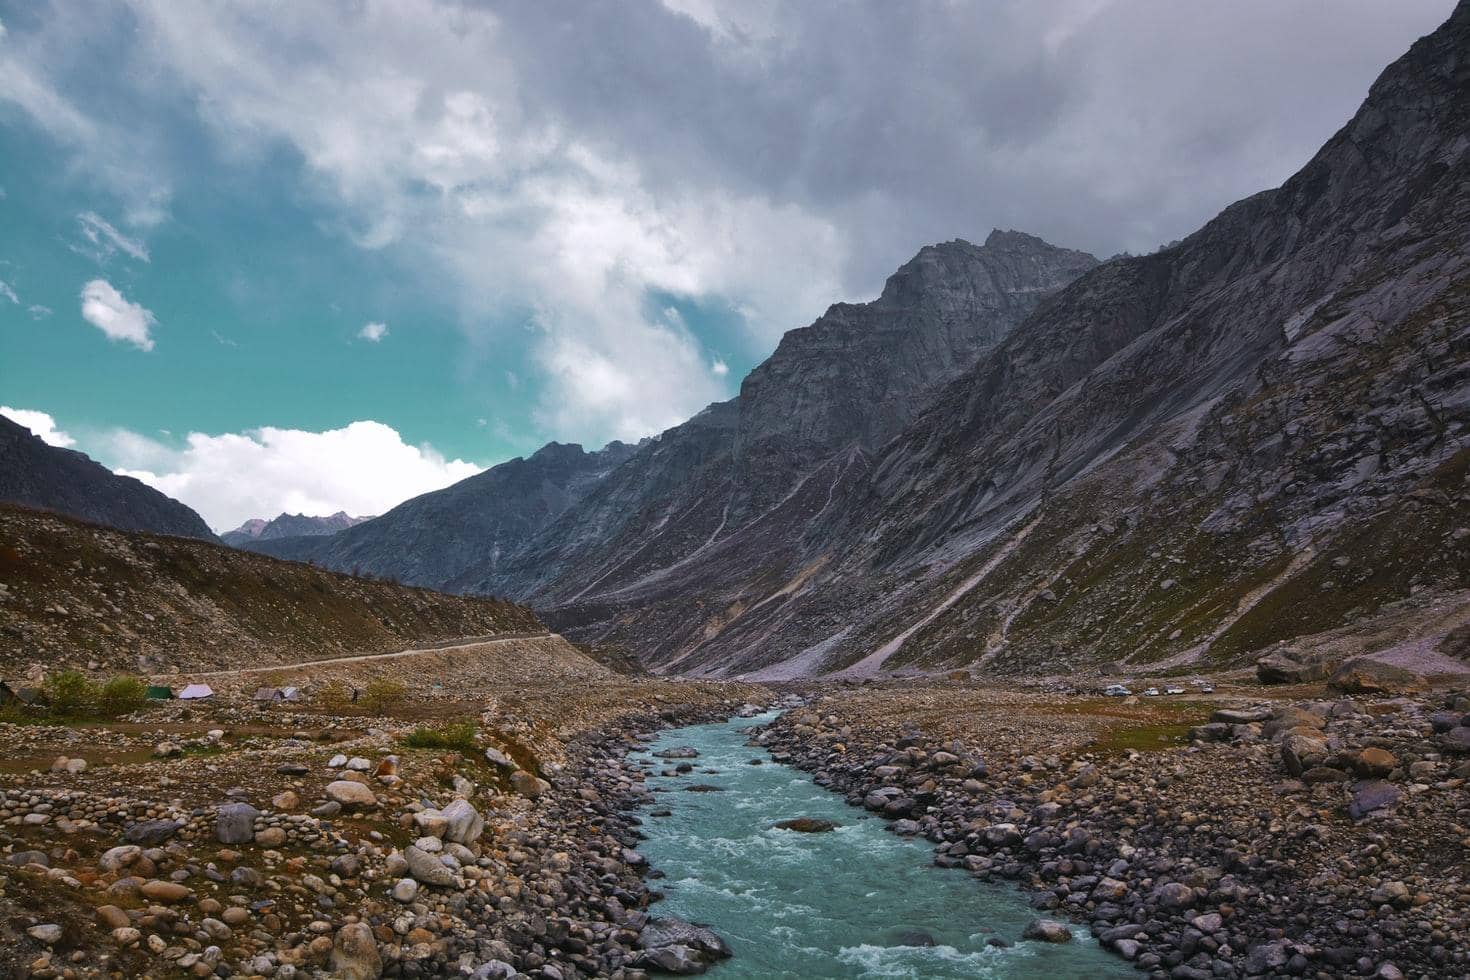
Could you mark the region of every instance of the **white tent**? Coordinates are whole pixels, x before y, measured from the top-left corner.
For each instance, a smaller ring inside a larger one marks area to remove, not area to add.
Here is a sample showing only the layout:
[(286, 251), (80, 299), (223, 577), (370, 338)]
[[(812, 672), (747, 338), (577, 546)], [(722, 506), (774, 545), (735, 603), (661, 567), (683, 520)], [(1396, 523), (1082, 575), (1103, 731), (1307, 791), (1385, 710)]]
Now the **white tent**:
[(185, 687), (177, 696), (180, 699), (202, 699), (212, 697), (214, 693), (208, 685), (204, 684), (192, 684)]

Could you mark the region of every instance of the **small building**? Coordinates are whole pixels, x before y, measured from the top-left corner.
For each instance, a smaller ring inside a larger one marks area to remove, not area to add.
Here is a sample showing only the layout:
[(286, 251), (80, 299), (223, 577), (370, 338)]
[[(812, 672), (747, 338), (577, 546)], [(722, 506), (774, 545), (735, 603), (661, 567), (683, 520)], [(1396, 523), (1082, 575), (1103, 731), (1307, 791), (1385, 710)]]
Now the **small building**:
[(180, 700), (190, 700), (205, 699), (213, 696), (215, 692), (206, 684), (189, 684), (177, 695)]
[(149, 700), (168, 700), (174, 698), (174, 693), (170, 687), (158, 685), (151, 685), (147, 687), (146, 696)]

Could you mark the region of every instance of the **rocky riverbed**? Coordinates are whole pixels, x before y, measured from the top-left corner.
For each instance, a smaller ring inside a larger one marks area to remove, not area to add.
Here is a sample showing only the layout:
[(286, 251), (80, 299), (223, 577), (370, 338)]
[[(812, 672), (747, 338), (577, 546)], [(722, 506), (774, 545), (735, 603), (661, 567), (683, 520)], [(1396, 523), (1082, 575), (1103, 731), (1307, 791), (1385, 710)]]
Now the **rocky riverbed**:
[[(161, 976), (277, 977), (640, 977), (660, 951), (646, 936), (648, 901), (633, 809), (646, 799), (641, 773), (626, 760), (627, 752), (659, 727), (727, 717), (759, 689), (730, 685), (631, 682), (569, 690), (484, 692), (473, 743), (446, 748), (413, 748), (406, 718), (313, 715), (314, 728), (296, 728), (307, 717), (277, 716), (276, 725), (229, 726), (250, 710), (220, 702), (191, 708), (189, 724), (222, 725), (198, 735), (162, 737), (145, 756), (78, 766), (61, 763), (0, 777), (0, 975), (20, 977)], [(92, 741), (123, 753), (178, 726), (129, 719), (84, 741), (30, 726), (8, 726), (3, 735), (40, 753), (50, 737), (99, 759)]]
[(778, 759), (813, 773), (817, 782), (892, 820), (893, 831), (934, 841), (936, 863), (986, 879), (1008, 879), (1028, 890), (1039, 917), (1087, 922), (1101, 942), (1154, 978), (1470, 976), (1470, 930), (1462, 913), (1470, 896), (1470, 798), (1466, 794), (1470, 700), (1462, 691), (1393, 698), (1247, 702), (1215, 709), (1208, 720), (1181, 731), (1160, 719), (1137, 718), (1120, 728), (1113, 705), (1015, 692), (950, 687), (882, 686), (819, 692), (806, 708), (785, 714), (758, 738)]

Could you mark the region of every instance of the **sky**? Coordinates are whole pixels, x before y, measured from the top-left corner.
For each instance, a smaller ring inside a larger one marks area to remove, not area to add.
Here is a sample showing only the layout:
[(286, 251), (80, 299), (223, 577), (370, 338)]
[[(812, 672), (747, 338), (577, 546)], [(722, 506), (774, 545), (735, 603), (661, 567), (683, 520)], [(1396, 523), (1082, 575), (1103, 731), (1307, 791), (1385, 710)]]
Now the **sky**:
[(807, 324), (833, 302), (873, 299), (886, 276), (924, 245), (1014, 227), (1100, 256), (1148, 250), (1189, 233), (1232, 201), (1285, 180), (1352, 114), (1380, 70), (1450, 14), (1451, 0), (1241, 0), (1222, 5), (1153, 0), (876, 1), (642, 0), (486, 4), (456, 0), (219, 0), (0, 0), (0, 413), (184, 500), (218, 530), (282, 512), (371, 514), (554, 440), (593, 446), (652, 435), (733, 394), (786, 330)]

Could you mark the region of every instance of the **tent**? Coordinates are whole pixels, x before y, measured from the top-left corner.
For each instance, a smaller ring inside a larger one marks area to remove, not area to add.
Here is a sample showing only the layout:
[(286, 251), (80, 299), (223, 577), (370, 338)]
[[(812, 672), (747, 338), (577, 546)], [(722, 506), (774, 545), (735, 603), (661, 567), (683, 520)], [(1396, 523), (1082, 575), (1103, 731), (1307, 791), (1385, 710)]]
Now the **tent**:
[(0, 706), (9, 705), (18, 699), (14, 691), (5, 681), (0, 681)]
[(282, 699), (288, 701), (297, 701), (301, 700), (301, 691), (299, 687), (291, 686), (280, 689)]
[(147, 689), (146, 695), (149, 700), (165, 700), (172, 699), (174, 695), (172, 690), (169, 686), (150, 685)]
[(261, 687), (253, 694), (253, 700), (257, 702), (272, 702), (284, 699), (284, 694), (282, 690), (278, 688), (268, 687)]
[(13, 690), (16, 699), (25, 705), (34, 707), (48, 705), (48, 700), (41, 688), (31, 687), (20, 687)]
[(183, 689), (178, 695), (178, 699), (188, 700), (211, 698), (215, 692), (206, 684), (190, 684)]

